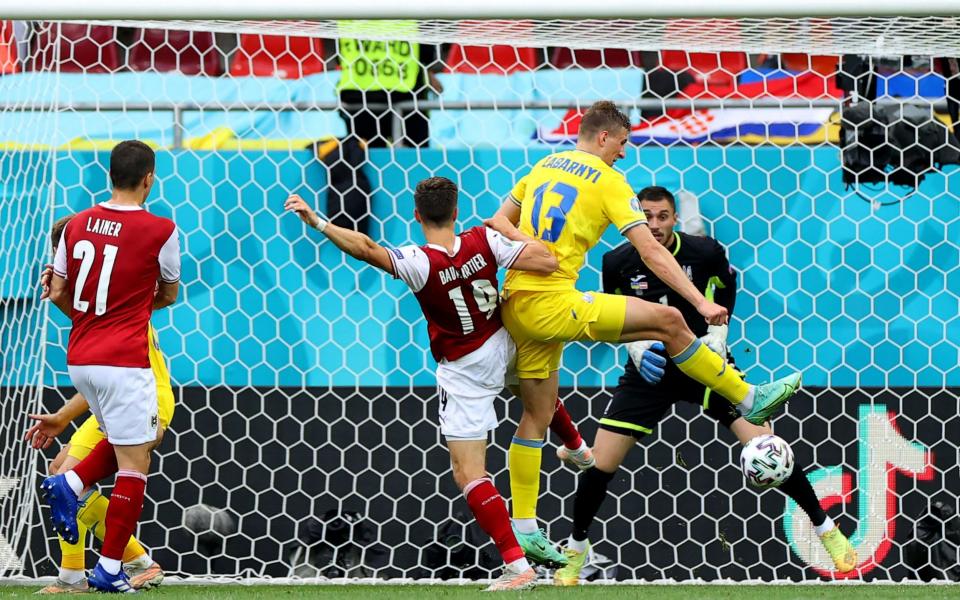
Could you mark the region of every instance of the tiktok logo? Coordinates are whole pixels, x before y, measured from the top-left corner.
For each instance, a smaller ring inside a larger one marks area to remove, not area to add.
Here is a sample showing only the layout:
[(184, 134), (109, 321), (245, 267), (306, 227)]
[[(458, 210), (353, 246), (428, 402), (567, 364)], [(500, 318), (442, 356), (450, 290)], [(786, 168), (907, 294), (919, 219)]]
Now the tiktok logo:
[[(905, 439), (898, 429), (895, 413), (889, 413), (882, 407), (864, 405), (859, 407), (858, 434), (858, 525), (850, 540), (857, 551), (860, 563), (854, 571), (844, 574), (835, 572), (833, 563), (818, 539), (807, 517), (793, 500), (788, 499), (783, 522), (784, 529), (791, 548), (795, 554), (822, 576), (836, 578), (856, 578), (866, 574), (882, 563), (890, 549), (894, 537), (899, 504), (896, 489), (897, 472), (922, 481), (934, 478), (933, 455), (925, 446)], [(841, 465), (809, 471), (808, 478), (827, 512), (837, 504), (848, 504), (853, 498), (852, 475), (844, 471)]]

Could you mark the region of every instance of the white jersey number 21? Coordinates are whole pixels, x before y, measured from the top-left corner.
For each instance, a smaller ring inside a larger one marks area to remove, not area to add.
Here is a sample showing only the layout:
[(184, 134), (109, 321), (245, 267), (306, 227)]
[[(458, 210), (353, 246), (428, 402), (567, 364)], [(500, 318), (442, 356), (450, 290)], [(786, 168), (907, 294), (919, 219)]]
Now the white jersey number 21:
[[(75, 288), (73, 307), (80, 312), (88, 312), (90, 302), (80, 299), (95, 258), (96, 250), (93, 244), (87, 240), (80, 240), (73, 248), (73, 258), (82, 260), (80, 267)], [(104, 246), (103, 253), (104, 258), (97, 287), (95, 299), (95, 315), (100, 316), (106, 312), (110, 280), (117, 253), (118, 247), (108, 244)]]

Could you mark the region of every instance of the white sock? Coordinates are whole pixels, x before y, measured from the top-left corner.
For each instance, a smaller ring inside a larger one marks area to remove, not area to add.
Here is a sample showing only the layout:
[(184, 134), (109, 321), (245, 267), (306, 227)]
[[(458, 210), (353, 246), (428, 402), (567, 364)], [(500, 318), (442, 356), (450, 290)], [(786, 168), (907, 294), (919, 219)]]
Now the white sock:
[(586, 551), (589, 543), (587, 539), (581, 540), (576, 540), (571, 536), (568, 540), (567, 547), (579, 553)]
[(822, 536), (836, 527), (834, 522), (828, 515), (825, 521), (821, 524), (814, 527), (815, 531), (818, 536)]
[(71, 488), (79, 499), (84, 489), (83, 481), (79, 477), (73, 470), (70, 470), (65, 473), (65, 479), (70, 488)]
[(69, 584), (74, 584), (79, 582), (85, 578), (85, 572), (81, 570), (66, 569), (62, 567), (59, 570), (58, 578), (63, 582)]
[(581, 443), (579, 447), (574, 451), (576, 452), (581, 452), (589, 448), (585, 440), (581, 438)]
[(754, 400), (756, 386), (750, 384), (748, 392), (745, 398), (740, 403), (736, 405), (737, 410), (739, 411), (741, 415), (746, 414), (752, 409)]
[(537, 522), (535, 518), (521, 519), (514, 518), (512, 521), (515, 528), (518, 532), (528, 534), (537, 532)]
[(120, 571), (122, 564), (120, 560), (114, 559), (109, 558), (101, 556), (99, 563), (104, 569), (108, 573), (112, 575), (117, 575)]
[(525, 557), (522, 557), (505, 565), (505, 569), (510, 571), (514, 573), (522, 573), (530, 569), (531, 567), (529, 563)]
[(148, 568), (153, 564), (153, 560), (148, 553), (145, 553), (137, 557), (126, 563), (128, 565), (140, 569), (144, 569)]

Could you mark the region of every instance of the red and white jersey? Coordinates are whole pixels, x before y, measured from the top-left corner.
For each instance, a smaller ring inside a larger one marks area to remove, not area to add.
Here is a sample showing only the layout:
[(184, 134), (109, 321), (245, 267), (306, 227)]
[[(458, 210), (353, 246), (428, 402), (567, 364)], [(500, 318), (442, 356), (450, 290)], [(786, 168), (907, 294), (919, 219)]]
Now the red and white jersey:
[(497, 273), (498, 267), (511, 268), (526, 244), (512, 241), (488, 227), (478, 226), (463, 232), (456, 237), (453, 254), (439, 245), (409, 246), (389, 250), (396, 277), (404, 281), (414, 292), (427, 321), (432, 354), (437, 361), (454, 361), (476, 350), (503, 326), (500, 317)]
[(67, 361), (68, 365), (93, 365), (148, 368), (148, 327), (158, 280), (169, 283), (177, 282), (180, 277), (180, 250), (176, 226), (171, 220), (153, 215), (140, 207), (115, 206), (105, 202), (77, 214), (68, 224), (59, 243), (54, 263), (54, 273), (67, 279), (70, 294), (72, 327), (68, 344)]

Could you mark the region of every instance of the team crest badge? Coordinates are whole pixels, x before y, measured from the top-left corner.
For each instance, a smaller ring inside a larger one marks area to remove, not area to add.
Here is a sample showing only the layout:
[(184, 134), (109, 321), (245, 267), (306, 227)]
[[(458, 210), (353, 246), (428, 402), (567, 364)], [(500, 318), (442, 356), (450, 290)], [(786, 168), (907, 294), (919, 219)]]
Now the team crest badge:
[(153, 414), (150, 418), (150, 428), (153, 429), (157, 428), (158, 424), (158, 416)]

